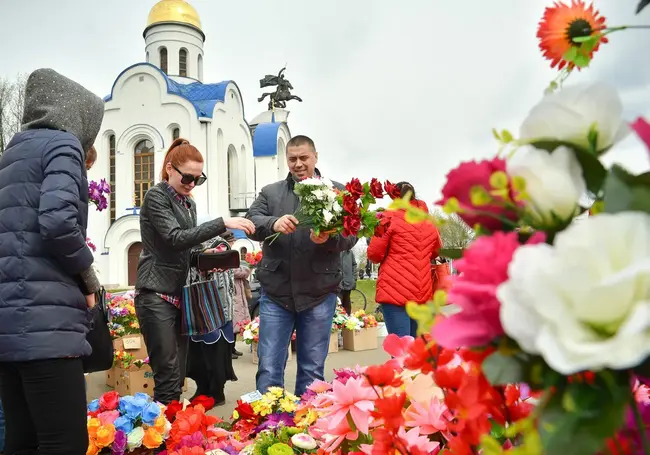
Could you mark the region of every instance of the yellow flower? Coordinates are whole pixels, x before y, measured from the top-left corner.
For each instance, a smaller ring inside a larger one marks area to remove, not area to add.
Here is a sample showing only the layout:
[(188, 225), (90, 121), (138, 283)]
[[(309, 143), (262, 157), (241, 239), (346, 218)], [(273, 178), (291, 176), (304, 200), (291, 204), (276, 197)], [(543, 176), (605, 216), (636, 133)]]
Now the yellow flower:
[(267, 395), (273, 396), (279, 398), (283, 396), (284, 392), (284, 391), (282, 388), (278, 387), (269, 387)]
[(272, 413), (272, 404), (267, 402), (267, 401), (263, 399), (257, 401), (252, 404), (253, 410), (257, 415), (264, 416), (268, 415)]
[(87, 425), (88, 432), (89, 436), (91, 439), (95, 439), (97, 434), (98, 429), (101, 427), (101, 423), (99, 419), (97, 418), (92, 418), (88, 420)]
[(232, 416), (232, 420), (236, 420), (240, 417), (238, 412), (235, 410), (234, 409)]
[(280, 400), (280, 407), (282, 411), (290, 413), (294, 412), (297, 408), (298, 407), (296, 401), (292, 400), (287, 397), (285, 397)]

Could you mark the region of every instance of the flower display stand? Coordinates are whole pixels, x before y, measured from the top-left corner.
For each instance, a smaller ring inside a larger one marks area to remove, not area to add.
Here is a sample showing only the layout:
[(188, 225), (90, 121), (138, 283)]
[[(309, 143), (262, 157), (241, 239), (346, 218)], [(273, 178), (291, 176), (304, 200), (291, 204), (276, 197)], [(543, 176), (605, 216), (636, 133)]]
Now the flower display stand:
[(339, 337), (339, 331), (335, 332), (332, 332), (330, 336), (328, 353), (335, 353), (339, 351), (338, 341)]
[(364, 351), (377, 349), (378, 345), (378, 334), (377, 336), (378, 329), (376, 326), (355, 331), (347, 329), (343, 330), (343, 349), (351, 351)]
[(122, 396), (133, 395), (139, 392), (145, 393), (149, 395), (153, 395), (154, 386), (153, 373), (149, 365), (145, 365), (141, 368), (133, 367), (126, 369), (120, 368), (118, 367), (114, 369), (116, 371), (115, 390)]
[[(254, 342), (252, 344), (252, 351), (253, 357), (252, 355), (253, 364), (257, 365), (258, 363), (259, 365), (259, 360), (257, 352), (258, 348), (258, 343)], [(288, 361), (291, 361), (293, 357), (291, 347), (291, 343), (288, 348)]]
[(143, 360), (148, 357), (146, 346), (143, 338), (141, 334), (135, 335), (128, 335), (114, 339), (113, 342), (114, 349), (117, 351), (124, 351), (132, 355), (134, 359)]
[(117, 376), (120, 373), (118, 373), (116, 368), (114, 367), (106, 371), (106, 384), (108, 387), (115, 388)]

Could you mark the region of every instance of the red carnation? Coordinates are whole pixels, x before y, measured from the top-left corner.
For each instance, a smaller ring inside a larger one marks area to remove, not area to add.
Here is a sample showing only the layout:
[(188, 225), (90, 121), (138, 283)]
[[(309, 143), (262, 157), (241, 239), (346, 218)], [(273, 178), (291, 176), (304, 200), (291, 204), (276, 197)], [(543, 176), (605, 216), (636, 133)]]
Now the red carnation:
[(364, 193), (364, 189), (358, 178), (353, 178), (350, 182), (346, 184), (346, 190), (355, 200), (360, 198)]
[(119, 402), (119, 394), (115, 391), (105, 392), (100, 398), (99, 401), (100, 409), (103, 411), (109, 411), (117, 409)]
[(381, 182), (377, 179), (373, 177), (370, 183), (370, 191), (373, 197), (377, 199), (383, 198), (384, 194), (383, 189)]
[(344, 216), (343, 219), (343, 226), (344, 228), (343, 235), (347, 237), (350, 236), (357, 236), (358, 233), (361, 227), (361, 221), (359, 217), (351, 216)]
[(170, 404), (166, 406), (165, 413), (167, 420), (173, 423), (176, 417), (176, 414), (182, 410), (183, 406), (179, 401), (175, 400), (170, 403)]
[[(497, 217), (505, 218), (514, 221), (518, 219), (517, 213), (513, 209), (504, 207), (501, 203), (499, 196), (493, 196), (497, 203), (488, 203), (479, 207), (473, 206), (471, 198), (471, 191), (473, 187), (482, 187), (487, 191), (491, 188), (490, 177), (497, 171), (506, 172), (506, 160), (499, 158), (477, 162), (475, 161), (461, 163), (458, 167), (450, 171), (447, 176), (447, 181), (442, 190), (443, 198), (436, 203), (444, 206), (450, 198), (456, 198), (461, 209), (458, 214), (468, 225), (472, 227), (478, 224), (490, 230), (497, 230), (501, 228), (503, 223)], [(509, 196), (512, 200), (513, 194), (512, 190)]]
[(195, 406), (200, 405), (205, 409), (203, 410), (207, 411), (211, 410), (214, 406), (215, 402), (214, 398), (203, 395), (200, 395), (195, 398), (191, 401), (190, 405), (194, 407)]
[(356, 198), (350, 195), (344, 195), (343, 200), (343, 208), (345, 212), (352, 216), (358, 216), (360, 212), (359, 206), (356, 201)]
[(384, 188), (388, 196), (392, 199), (396, 199), (401, 197), (401, 192), (398, 187), (387, 180), (384, 185)]

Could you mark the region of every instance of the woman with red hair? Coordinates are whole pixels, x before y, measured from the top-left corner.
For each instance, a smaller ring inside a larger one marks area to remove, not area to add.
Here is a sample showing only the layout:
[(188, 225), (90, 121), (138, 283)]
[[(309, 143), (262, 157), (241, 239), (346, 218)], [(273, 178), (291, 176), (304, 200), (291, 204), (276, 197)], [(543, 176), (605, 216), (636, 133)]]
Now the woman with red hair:
[[(386, 211), (382, 214), (388, 220), (388, 230), (380, 237), (373, 237), (368, 247), (367, 256), (369, 261), (380, 264), (377, 286), (376, 300), (381, 307), (388, 332), (400, 336), (417, 336), (417, 322), (411, 319), (406, 312), (405, 307), (408, 302), (425, 303), (432, 299), (433, 289), (431, 262), (436, 258), (441, 247), (441, 239), (436, 226), (429, 222), (409, 223), (405, 218), (405, 210)], [(426, 203), (417, 199), (412, 185), (407, 182), (401, 182), (396, 185), (400, 191), (400, 198), (410, 197), (412, 205), (428, 212)]]
[(202, 243), (223, 233), (228, 229), (239, 229), (251, 235), (255, 229), (253, 223), (243, 218), (215, 219), (197, 226), (196, 204), (191, 197), (192, 190), (206, 181), (207, 177), (203, 171), (204, 162), (201, 153), (185, 139), (179, 138), (172, 143), (163, 161), (161, 181), (146, 193), (140, 213), (140, 226), (143, 247), (138, 266), (136, 285), (135, 307), (148, 352), (155, 382), (154, 399), (166, 405), (180, 398), (186, 370), (188, 338), (180, 334), (181, 313), (179, 308), (182, 290), (188, 281), (192, 257), (200, 250)]

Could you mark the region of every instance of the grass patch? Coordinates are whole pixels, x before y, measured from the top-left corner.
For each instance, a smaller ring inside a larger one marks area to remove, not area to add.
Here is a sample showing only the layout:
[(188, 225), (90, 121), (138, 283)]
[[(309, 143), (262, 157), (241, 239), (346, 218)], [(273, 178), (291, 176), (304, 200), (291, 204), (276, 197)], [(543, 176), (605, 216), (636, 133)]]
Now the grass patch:
[[(376, 280), (358, 280), (356, 283), (356, 289), (364, 294), (367, 300), (366, 309), (366, 313), (374, 312), (377, 306), (375, 299), (376, 295)], [(352, 310), (356, 311), (364, 308), (364, 303), (363, 298), (358, 292), (354, 291), (351, 294)]]

